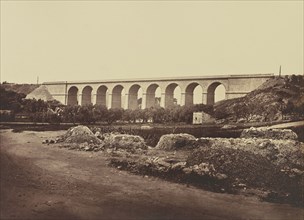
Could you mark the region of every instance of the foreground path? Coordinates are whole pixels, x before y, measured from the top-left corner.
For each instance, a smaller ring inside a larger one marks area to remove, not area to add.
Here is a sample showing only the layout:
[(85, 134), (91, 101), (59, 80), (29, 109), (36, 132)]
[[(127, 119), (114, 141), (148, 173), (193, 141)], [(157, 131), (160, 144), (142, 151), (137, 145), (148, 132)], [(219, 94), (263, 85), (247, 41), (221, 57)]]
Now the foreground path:
[(1, 170), (0, 219), (108, 219), (175, 219), (234, 219), (269, 219), (273, 220), (282, 219), (303, 219), (303, 210), (286, 205), (261, 202), (254, 198), (234, 195), (214, 193), (179, 184), (167, 182), (156, 178), (138, 176), (106, 166), (106, 159), (101, 152), (93, 153), (71, 151), (41, 144), (42, 139), (49, 136), (55, 136), (61, 132), (31, 132), (13, 133), (9, 130), (0, 130), (1, 146), (0, 144)]

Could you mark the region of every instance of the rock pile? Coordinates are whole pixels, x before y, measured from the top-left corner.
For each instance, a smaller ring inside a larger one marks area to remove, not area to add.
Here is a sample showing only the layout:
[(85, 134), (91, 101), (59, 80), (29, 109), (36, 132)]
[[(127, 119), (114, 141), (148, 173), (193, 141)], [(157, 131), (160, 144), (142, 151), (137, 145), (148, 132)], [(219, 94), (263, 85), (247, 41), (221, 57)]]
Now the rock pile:
[(218, 180), (223, 180), (227, 178), (227, 175), (217, 172), (217, 171), (212, 164), (203, 162), (198, 164), (191, 165), (185, 161), (181, 160), (175, 160), (178, 158), (173, 158), (161, 156), (155, 156), (141, 155), (140, 160), (136, 155), (135, 157), (131, 154), (119, 152), (114, 152), (113, 156), (110, 161), (111, 164), (117, 167), (129, 170), (136, 173), (145, 174), (149, 174), (153, 173), (157, 175), (166, 176), (172, 175), (176, 177), (182, 175), (185, 179), (188, 176), (192, 176), (205, 177)]
[(103, 134), (105, 145), (106, 148), (110, 148), (115, 150), (117, 149), (121, 149), (125, 150), (130, 151), (141, 149), (145, 150), (149, 148), (147, 146), (145, 143), (144, 139), (141, 137), (136, 135), (118, 134)]
[(170, 150), (176, 150), (183, 149), (192, 148), (197, 145), (197, 141), (195, 137), (189, 134), (168, 134), (161, 136), (161, 137), (158, 143), (155, 148), (157, 149)]
[(149, 148), (145, 143), (144, 139), (140, 136), (130, 135), (115, 133), (101, 133), (100, 131), (96, 131), (95, 134), (86, 126), (77, 126), (69, 128), (65, 134), (55, 139), (48, 139), (43, 141), (44, 144), (50, 144), (59, 143), (59, 146), (70, 149), (89, 151), (98, 151), (103, 150), (107, 148), (111, 151), (122, 151), (135, 152), (139, 150), (145, 150)]
[(252, 127), (248, 129), (244, 129), (241, 134), (241, 138), (254, 138), (272, 139), (297, 140), (298, 138), (297, 134), (292, 131), (293, 130), (287, 129), (273, 129), (265, 127), (258, 128)]
[(80, 150), (87, 151), (98, 151), (103, 149), (104, 148), (104, 144), (99, 138), (95, 136), (91, 130), (88, 127), (84, 126), (75, 126), (77, 127), (73, 127), (69, 128), (65, 134), (56, 138), (57, 139), (47, 139), (42, 142), (42, 143), (47, 144), (54, 144), (59, 143), (59, 146), (62, 147), (70, 149)]
[(85, 143), (100, 144), (102, 141), (94, 135), (94, 134), (87, 126), (83, 126), (79, 125), (79, 126), (69, 128), (67, 132), (63, 135), (60, 138), (62, 142), (67, 143), (74, 143), (78, 144)]

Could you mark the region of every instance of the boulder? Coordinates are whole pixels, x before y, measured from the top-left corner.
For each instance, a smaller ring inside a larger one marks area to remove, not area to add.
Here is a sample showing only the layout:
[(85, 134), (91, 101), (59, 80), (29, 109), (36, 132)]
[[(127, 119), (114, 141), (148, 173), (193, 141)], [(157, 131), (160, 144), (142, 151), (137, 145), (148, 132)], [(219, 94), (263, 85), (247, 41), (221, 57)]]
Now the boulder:
[(174, 164), (173, 164), (171, 168), (173, 169), (171, 170), (181, 170), (185, 168), (186, 166), (186, 162), (178, 162)]
[(161, 137), (157, 145), (156, 144), (156, 149), (173, 150), (183, 149), (190, 148), (197, 146), (197, 142), (195, 137), (191, 135), (187, 134), (168, 134), (161, 136)]
[(110, 134), (105, 140), (106, 143), (106, 147), (110, 148), (121, 149), (131, 150), (142, 149), (146, 149), (148, 148), (143, 138), (139, 136), (135, 135), (119, 134)]

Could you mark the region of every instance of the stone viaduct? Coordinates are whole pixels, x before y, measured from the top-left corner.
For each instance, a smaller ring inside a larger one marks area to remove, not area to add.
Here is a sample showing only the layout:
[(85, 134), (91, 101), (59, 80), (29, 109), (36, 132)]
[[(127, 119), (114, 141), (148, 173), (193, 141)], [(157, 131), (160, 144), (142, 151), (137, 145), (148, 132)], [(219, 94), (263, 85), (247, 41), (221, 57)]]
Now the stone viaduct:
[(141, 87), (142, 95), (142, 102), (140, 107), (143, 109), (157, 105), (156, 99), (156, 89), (160, 87), (161, 95), (159, 105), (165, 108), (174, 105), (174, 98), (173, 96), (175, 88), (179, 86), (181, 92), (180, 99), (180, 105), (192, 105), (194, 98), (194, 90), (197, 86), (201, 86), (202, 90), (202, 98), (201, 103), (208, 104), (214, 104), (214, 94), (216, 87), (222, 84), (225, 88), (225, 98), (229, 99), (243, 96), (255, 89), (263, 83), (274, 76), (273, 74), (256, 74), (252, 75), (225, 75), (213, 76), (191, 77), (160, 78), (156, 79), (151, 78), (147, 79), (106, 80), (98, 81), (82, 81), (78, 82), (74, 81), (48, 82), (43, 83), (48, 89), (52, 96), (57, 100), (66, 105), (83, 105), (94, 104), (106, 106), (108, 108), (115, 108), (134, 109), (139, 108), (138, 101), (139, 96), (138, 93)]

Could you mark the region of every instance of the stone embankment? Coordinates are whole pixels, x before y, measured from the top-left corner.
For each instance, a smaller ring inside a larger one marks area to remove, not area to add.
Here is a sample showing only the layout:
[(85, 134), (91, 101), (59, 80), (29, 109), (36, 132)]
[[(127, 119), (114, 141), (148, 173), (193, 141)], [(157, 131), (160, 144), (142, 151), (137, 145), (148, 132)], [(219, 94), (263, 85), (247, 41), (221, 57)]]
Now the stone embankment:
[(292, 131), (293, 130), (287, 129), (273, 129), (265, 127), (258, 128), (252, 127), (248, 129), (244, 129), (242, 133), (241, 134), (241, 138), (262, 138), (266, 139), (293, 140), (297, 140), (298, 138), (297, 134)]

